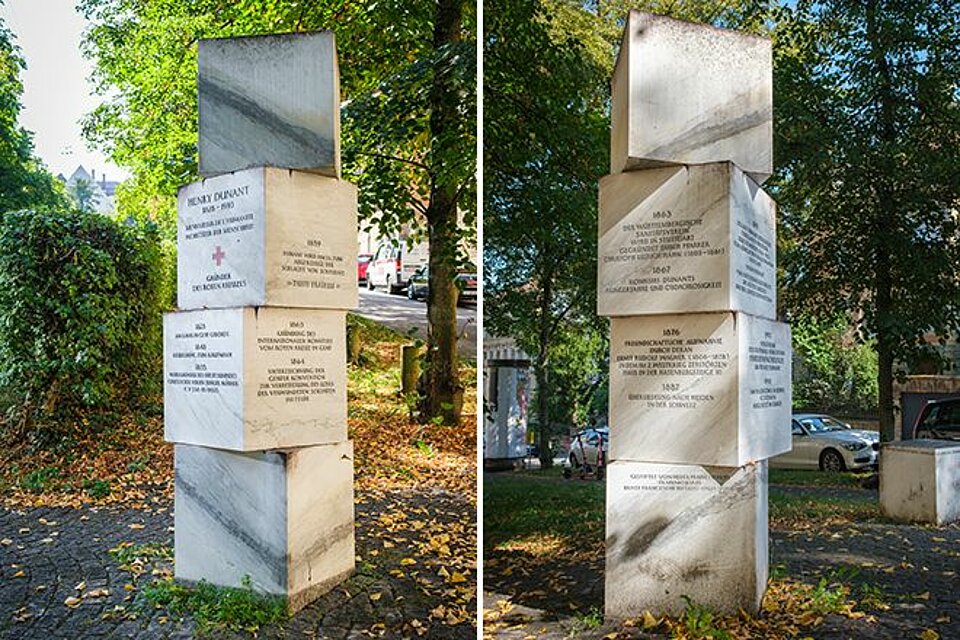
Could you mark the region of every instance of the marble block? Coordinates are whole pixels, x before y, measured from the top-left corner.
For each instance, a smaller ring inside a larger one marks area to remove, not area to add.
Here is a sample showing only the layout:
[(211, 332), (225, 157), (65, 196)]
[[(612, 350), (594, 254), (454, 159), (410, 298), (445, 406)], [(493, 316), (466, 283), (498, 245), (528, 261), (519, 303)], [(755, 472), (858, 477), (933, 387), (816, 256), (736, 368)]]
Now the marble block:
[(238, 453), (181, 444), (175, 446), (175, 578), (190, 582), (205, 581), (216, 585), (239, 587), (247, 575), (256, 591), (286, 597), (290, 611), (297, 611), (353, 574), (355, 557), (352, 441), (335, 444), (269, 452)]
[(772, 174), (772, 48), (768, 39), (742, 33), (630, 10), (612, 80), (611, 173), (668, 164), (696, 164), (732, 160), (761, 184)]
[(336, 176), (340, 176), (339, 121), (340, 108), (339, 77), (335, 40), (332, 31), (204, 39), (198, 44), (199, 168), (201, 175), (210, 176), (262, 165), (305, 170)]
[(353, 184), (338, 179), (301, 172), (259, 167), (195, 182), (181, 188), (178, 197), (178, 306), (182, 309), (251, 306), (276, 306), (351, 309), (358, 305), (357, 266), (357, 189)]
[(250, 307), (170, 313), (164, 315), (164, 434), (166, 441), (241, 451), (249, 451), (339, 442), (347, 439), (345, 313), (338, 311)]
[(960, 443), (952, 441), (920, 439), (882, 444), (880, 455), (880, 502), (883, 513), (892, 518), (909, 521), (927, 522), (939, 525), (960, 521)]
[(791, 450), (791, 346), (789, 325), (743, 314), (721, 313), (611, 318), (609, 399), (610, 459), (650, 462), (737, 467)]
[(606, 486), (606, 535), (605, 614), (607, 619), (639, 618), (645, 610), (659, 614), (682, 615), (686, 605), (682, 595), (719, 613), (736, 614), (740, 609), (756, 613), (766, 588), (768, 559), (767, 464), (765, 460), (740, 468), (703, 467), (694, 465), (670, 465), (619, 461), (608, 464)]
[(733, 164), (728, 162), (633, 171), (604, 177), (599, 184), (598, 315), (623, 316), (736, 310), (771, 319), (776, 317), (776, 204), (756, 183)]

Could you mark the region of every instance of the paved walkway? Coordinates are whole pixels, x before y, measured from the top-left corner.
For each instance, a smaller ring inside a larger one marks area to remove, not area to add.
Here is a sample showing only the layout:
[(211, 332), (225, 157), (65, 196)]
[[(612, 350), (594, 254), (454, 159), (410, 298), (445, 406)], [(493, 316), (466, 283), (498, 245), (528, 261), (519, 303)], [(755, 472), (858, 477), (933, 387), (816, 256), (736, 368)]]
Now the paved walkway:
[[(168, 506), (151, 513), (127, 509), (90, 509), (44, 508), (16, 511), (0, 509), (0, 636), (3, 640), (58, 639), (80, 640), (105, 638), (168, 639), (193, 638), (196, 630), (192, 621), (169, 620), (165, 611), (151, 610), (130, 621), (110, 614), (116, 606), (128, 606), (134, 594), (123, 587), (131, 582), (130, 574), (121, 571), (107, 551), (125, 542), (172, 544), (172, 512)], [(429, 532), (455, 521), (475, 522), (474, 506), (458, 496), (438, 491), (384, 493), (357, 504), (357, 554), (361, 559), (356, 576), (303, 610), (281, 627), (260, 629), (259, 638), (302, 638), (417, 637), (422, 630), (424, 637), (456, 640), (476, 637), (476, 628), (469, 622), (449, 625), (431, 614), (440, 604), (450, 606), (451, 590), (429, 569), (450, 561), (430, 552)], [(384, 535), (381, 515), (396, 511), (399, 505), (435, 527), (408, 527), (398, 536)], [(106, 595), (85, 597), (75, 609), (64, 604), (66, 599), (106, 589)], [(212, 633), (209, 638), (250, 638), (248, 633)], [(399, 563), (405, 556), (418, 559), (420, 573)], [(476, 600), (464, 603), (468, 611), (476, 610)]]

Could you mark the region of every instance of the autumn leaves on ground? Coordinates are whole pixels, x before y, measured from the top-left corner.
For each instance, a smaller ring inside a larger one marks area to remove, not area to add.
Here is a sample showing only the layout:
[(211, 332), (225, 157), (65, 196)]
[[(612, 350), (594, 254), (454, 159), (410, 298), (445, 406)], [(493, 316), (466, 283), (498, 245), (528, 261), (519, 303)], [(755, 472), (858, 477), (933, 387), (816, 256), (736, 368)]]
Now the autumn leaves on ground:
[(960, 524), (937, 527), (890, 522), (880, 515), (876, 490), (863, 488), (864, 475), (772, 470), (770, 483), (770, 581), (759, 615), (721, 616), (691, 601), (683, 617), (667, 618), (647, 613), (623, 622), (603, 620), (604, 522), (604, 484), (593, 480), (563, 480), (556, 470), (488, 474), (484, 481), (484, 637), (522, 640), (533, 637), (549, 640), (573, 637), (603, 639), (645, 638), (790, 639), (844, 640), (851, 638), (922, 640), (960, 638)]
[[(359, 363), (349, 367), (349, 431), (355, 447), (355, 488), (357, 508), (357, 575), (346, 585), (336, 604), (320, 602), (316, 608), (338, 609), (337, 629), (383, 636), (474, 637), (476, 625), (476, 371), (472, 363), (462, 367), (462, 382), (466, 390), (462, 423), (457, 427), (438, 424), (422, 424), (411, 418), (408, 404), (399, 394), (399, 350), (408, 339), (371, 322), (350, 315), (349, 324), (359, 328), (363, 344)], [(21, 442), (6, 442), (0, 450), (0, 487), (6, 511), (24, 514), (63, 507), (88, 510), (116, 509), (118, 514), (138, 513), (168, 516), (173, 506), (173, 446), (163, 441), (161, 398), (135, 415), (90, 415), (71, 427), (69, 440), (61, 447), (39, 451)], [(172, 534), (144, 545), (120, 544), (132, 558), (140, 548), (152, 551), (131, 566), (157, 563), (157, 578), (134, 576), (121, 603), (132, 603), (155, 579), (168, 580)], [(15, 531), (0, 534), (7, 549), (24, 548)], [(342, 609), (352, 607), (364, 610), (344, 621)], [(163, 615), (161, 624), (174, 624), (178, 615)], [(314, 612), (318, 628), (323, 628), (324, 611)], [(83, 615), (83, 607), (74, 602), (75, 615)], [(0, 579), (7, 579), (7, 573), (0, 568)], [(9, 603), (0, 603), (3, 615)]]

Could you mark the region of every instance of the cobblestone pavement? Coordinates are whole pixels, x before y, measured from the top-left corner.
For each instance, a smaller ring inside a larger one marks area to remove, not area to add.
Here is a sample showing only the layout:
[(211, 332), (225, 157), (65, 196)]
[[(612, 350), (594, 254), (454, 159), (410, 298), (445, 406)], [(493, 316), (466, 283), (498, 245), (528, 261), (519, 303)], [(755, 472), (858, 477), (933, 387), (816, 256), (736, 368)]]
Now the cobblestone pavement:
[[(129, 596), (123, 585), (131, 582), (130, 575), (118, 569), (108, 550), (124, 542), (172, 544), (173, 520), (171, 507), (146, 512), (128, 509), (98, 509), (40, 508), (25, 510), (0, 510), (0, 636), (3, 640), (56, 639), (82, 640), (99, 638), (174, 639), (195, 637), (196, 629), (192, 621), (167, 620), (164, 610), (143, 612), (136, 620), (103, 620), (103, 616)], [(387, 493), (357, 505), (357, 554), (362, 560), (357, 575), (304, 609), (281, 627), (260, 629), (259, 638), (298, 638), (417, 637), (416, 628), (411, 628), (408, 621), (417, 620), (426, 638), (475, 638), (476, 628), (469, 622), (448, 626), (430, 618), (430, 612), (438, 605), (437, 598), (421, 588), (423, 580), (410, 575), (400, 577), (390, 574), (388, 557), (416, 556), (423, 542), (410, 535), (408, 549), (399, 544), (395, 554), (383, 553), (375, 523), (382, 510), (404, 504), (441, 523), (455, 519), (475, 523), (474, 507), (457, 495), (436, 491)], [(80, 595), (75, 586), (84, 581), (84, 592), (106, 588), (108, 596), (86, 598), (75, 609), (64, 605), (66, 599)], [(250, 633), (208, 633), (213, 638), (250, 638)], [(374, 600), (369, 597), (372, 592), (381, 594)], [(467, 606), (475, 611), (475, 600)]]

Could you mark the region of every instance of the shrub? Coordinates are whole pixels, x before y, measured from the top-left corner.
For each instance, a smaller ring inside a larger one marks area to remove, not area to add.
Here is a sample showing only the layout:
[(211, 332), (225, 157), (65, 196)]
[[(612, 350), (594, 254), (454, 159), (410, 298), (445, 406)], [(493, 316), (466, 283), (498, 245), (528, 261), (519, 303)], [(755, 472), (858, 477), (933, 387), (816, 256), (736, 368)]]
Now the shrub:
[(41, 439), (63, 436), (63, 423), (87, 409), (117, 408), (159, 388), (161, 373), (161, 296), (163, 269), (158, 232), (149, 226), (124, 226), (96, 213), (19, 211), (7, 213), (0, 220), (0, 384), (9, 418)]

